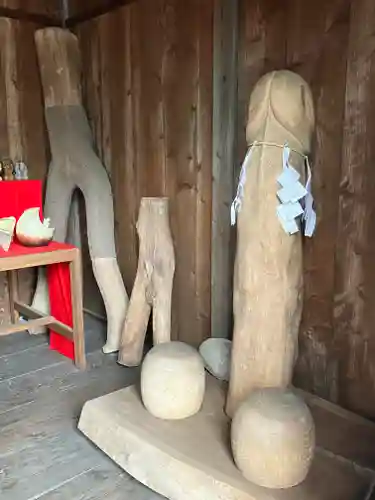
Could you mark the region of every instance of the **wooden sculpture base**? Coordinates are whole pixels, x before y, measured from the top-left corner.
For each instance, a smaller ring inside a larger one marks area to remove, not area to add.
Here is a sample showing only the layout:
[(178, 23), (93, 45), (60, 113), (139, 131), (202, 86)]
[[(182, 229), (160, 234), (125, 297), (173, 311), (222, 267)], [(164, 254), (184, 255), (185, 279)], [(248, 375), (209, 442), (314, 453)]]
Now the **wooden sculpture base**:
[[(233, 463), (229, 443), (229, 422), (223, 411), (225, 393), (217, 381), (208, 376), (206, 396), (202, 410), (196, 416), (180, 421), (166, 421), (155, 418), (144, 409), (137, 387), (133, 386), (85, 403), (79, 422), (79, 429), (122, 468), (139, 481), (160, 494), (172, 500), (262, 500), (348, 500), (365, 498), (371, 479), (345, 457), (335, 455), (334, 450), (317, 450), (313, 466), (306, 481), (299, 486), (288, 490), (268, 490), (257, 486), (245, 480)], [(317, 428), (318, 443), (321, 435), (325, 440), (332, 440), (333, 448), (345, 446), (345, 441), (350, 440), (350, 430), (347, 426), (353, 426), (352, 438), (356, 438), (364, 429), (358, 430), (358, 425), (365, 421), (354, 419), (352, 423), (345, 418), (340, 412), (329, 412), (326, 432), (320, 433)], [(338, 430), (346, 433), (342, 437), (343, 443), (338, 443), (334, 436)], [(322, 408), (318, 408), (317, 427), (322, 423)], [(375, 427), (371, 423), (368, 430), (375, 437)], [(362, 457), (365, 466), (367, 459), (372, 460), (375, 454), (371, 451), (372, 457)], [(362, 440), (357, 446), (360, 451), (366, 445)]]

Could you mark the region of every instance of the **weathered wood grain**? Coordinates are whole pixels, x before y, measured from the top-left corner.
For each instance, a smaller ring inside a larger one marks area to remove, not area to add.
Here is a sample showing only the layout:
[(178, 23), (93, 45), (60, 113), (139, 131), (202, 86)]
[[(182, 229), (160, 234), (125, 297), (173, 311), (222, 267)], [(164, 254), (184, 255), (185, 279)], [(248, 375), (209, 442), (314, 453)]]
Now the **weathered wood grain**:
[(26, 332), (22, 332), (14, 336), (1, 337), (0, 350), (0, 360), (10, 355), (15, 354), (19, 354), (19, 352), (25, 351), (47, 343), (47, 339), (45, 335), (34, 335), (32, 336)]
[[(89, 443), (76, 429), (77, 421), (84, 402), (134, 383), (138, 372), (121, 367), (117, 364), (114, 356), (105, 356), (98, 350), (88, 356), (90, 368), (85, 372), (78, 371), (70, 361), (60, 356), (58, 364), (51, 365), (46, 352), (40, 352), (40, 361), (33, 355), (29, 361), (30, 372), (21, 369), (19, 364), (26, 365), (28, 339), (24, 337), (24, 346), (20, 345), (14, 336), (14, 350), (7, 363), (4, 372), (6, 380), (0, 382), (1, 403), (0, 416), (0, 496), (6, 500), (22, 500), (38, 498), (70, 498), (69, 492), (81, 492), (83, 499), (102, 498), (102, 493), (117, 495), (116, 486), (122, 485), (122, 492), (137, 493), (141, 499), (157, 499), (147, 489), (137, 484), (127, 476), (119, 473), (118, 468), (103, 454)], [(87, 322), (88, 333), (95, 339), (102, 335), (102, 327), (90, 318)], [(0, 339), (0, 353), (5, 340), (10, 352), (9, 339)], [(80, 478), (86, 475), (91, 480), (90, 485)], [(34, 347), (40, 350), (46, 346)], [(0, 363), (4, 367), (2, 356)]]
[(233, 258), (233, 232), (230, 225), (230, 207), (233, 197), (237, 155), (236, 147), (237, 133), (237, 56), (238, 34), (238, 0), (216, 0), (214, 14), (213, 92), (213, 113), (212, 196), (211, 304), (211, 336), (228, 338), (231, 334), (232, 326), (232, 306)]
[(247, 120), (247, 113), (250, 94), (253, 87), (262, 75), (269, 71), (286, 68), (286, 32), (285, 28), (286, 22), (286, 0), (241, 0), (239, 4), (239, 12), (238, 89), (238, 101), (237, 156), (236, 185), (238, 180), (239, 167), (242, 162), (247, 148), (246, 144), (245, 131)]
[(49, 492), (45, 495), (39, 497), (39, 500), (65, 500), (68, 498), (78, 498), (81, 500), (101, 500), (104, 498), (107, 500), (122, 500), (127, 499), (148, 500), (162, 500), (163, 497), (146, 488), (120, 469), (112, 462), (109, 464), (105, 464), (95, 467), (71, 480), (55, 490)]
[(375, 83), (375, 53), (373, 39), (373, 34), (375, 27), (375, 4), (368, 0), (360, 0), (351, 3), (345, 106), (342, 171), (340, 181), (339, 220), (338, 236), (336, 243), (336, 277), (334, 319), (335, 330), (334, 347), (338, 364), (338, 371), (340, 379), (339, 400), (341, 404), (355, 411), (371, 417), (375, 417), (375, 401), (374, 397), (375, 379), (374, 365), (375, 345), (374, 326), (375, 318), (375, 267), (374, 263), (375, 227), (375, 177), (374, 173), (375, 147), (373, 132), (375, 125), (375, 102), (373, 90)]
[(19, 99), (19, 111), (22, 140), (22, 144), (21, 159), (27, 164), (30, 173), (29, 177), (33, 179), (44, 179), (46, 175), (49, 159), (49, 146), (45, 128), (43, 108), (43, 98), (35, 47), (34, 42), (34, 32), (39, 26), (33, 23), (27, 23), (17, 22), (16, 45), (16, 82)]
[(5, 457), (0, 459), (0, 465), (2, 472), (0, 479), (0, 490), (3, 498), (7, 500), (22, 500), (34, 498), (41, 493), (47, 492), (68, 480), (76, 474), (82, 473), (101, 462), (106, 462), (106, 457), (96, 453), (93, 447), (77, 433), (68, 430), (61, 430), (56, 434), (44, 439), (40, 443), (22, 451), (21, 453), (9, 454)]
[[(117, 367), (113, 356), (108, 363), (108, 360), (90, 370), (86, 376), (81, 377), (76, 373), (70, 374), (63, 383), (63, 389), (59, 391), (57, 387), (62, 381), (59, 376), (55, 377), (57, 373), (56, 367), (46, 367), (51, 377), (51, 389), (45, 391), (43, 395), (39, 394), (27, 404), (15, 408), (0, 414), (1, 436), (1, 444), (0, 457), (5, 458), (10, 454), (21, 453), (37, 445), (45, 438), (57, 436), (60, 430), (74, 429), (82, 407), (86, 400), (97, 397), (115, 389), (121, 388), (135, 381), (136, 372)], [(33, 420), (31, 425), (25, 427), (25, 421), (28, 415), (32, 415)], [(19, 385), (19, 380), (13, 380), (16, 389)], [(28, 377), (29, 373), (23, 376)]]
[(370, 1), (337, 0), (329, 2), (318, 1), (307, 4), (296, 0), (271, 1), (241, 0), (239, 5), (240, 17), (239, 27), (238, 158), (242, 157), (245, 148), (243, 123), (251, 88), (261, 75), (267, 71), (284, 67), (296, 72), (307, 80), (313, 90), (317, 121), (314, 147), (312, 156), (313, 186), (318, 215), (317, 231), (312, 239), (305, 242), (304, 265), (305, 296), (300, 341), (300, 351), (295, 380), (298, 385), (369, 417), (375, 417), (375, 407), (372, 396), (375, 385), (373, 365), (374, 347), (374, 299), (375, 267), (371, 259), (375, 233), (374, 212), (375, 178), (371, 172), (375, 152), (371, 134), (373, 128), (374, 104), (372, 89), (374, 83), (375, 65), (372, 35), (375, 25), (375, 8)]
[(316, 233), (312, 239), (305, 239), (304, 256), (304, 298), (303, 315), (300, 333), (300, 355), (297, 367), (296, 380), (299, 385), (332, 401), (338, 402), (339, 379), (338, 368), (333, 346), (334, 327), (333, 322), (333, 300), (335, 281), (335, 247), (338, 231), (338, 205), (344, 108), (346, 73), (347, 45), (350, 2), (346, 0), (331, 2), (319, 1), (304, 7), (296, 0), (289, 0), (288, 9), (287, 67), (303, 76), (311, 86), (314, 99), (316, 119), (315, 138), (312, 156), (313, 192), (316, 202), (318, 221)]
[(31, 20), (46, 25), (57, 25), (61, 23), (62, 19), (62, 12), (60, 0), (0, 0), (0, 15), (3, 16), (16, 19)]
[(109, 12), (118, 10), (122, 6), (133, 3), (137, 0), (90, 0), (90, 2), (84, 2), (81, 0), (67, 0), (67, 12), (65, 12), (65, 17), (64, 21), (67, 26), (72, 27), (79, 25), (81, 23), (99, 16)]
[[(0, 158), (10, 157), (14, 161), (21, 160), (26, 163), (29, 169), (29, 177), (33, 179), (44, 179), (47, 170), (48, 158), (48, 143), (46, 139), (44, 121), (41, 87), (34, 43), (34, 32), (38, 27), (37, 23), (25, 22), (12, 19), (0, 18), (0, 37), (1, 41), (0, 52), (1, 69), (0, 82)], [(34, 283), (34, 271), (24, 271), (19, 274), (21, 300), (29, 301)], [(6, 284), (4, 276), (0, 275), (0, 322), (9, 321), (9, 309)]]
[[(0, 377), (0, 382), (19, 377), (25, 374), (35, 372), (42, 368), (67, 362), (66, 358), (54, 351), (50, 350), (46, 336), (38, 336), (21, 333), (12, 335), (13, 339), (1, 338), (0, 347), (0, 362), (1, 366)], [(93, 319), (86, 315), (85, 320), (85, 335), (86, 353), (91, 353), (101, 348), (105, 341), (105, 325)], [(13, 346), (13, 351), (9, 351)], [(20, 350), (19, 346), (24, 348)], [(4, 353), (8, 350), (7, 354)]]
[(186, 2), (159, 0), (151, 3), (144, 0), (84, 23), (76, 28), (82, 47), (84, 66), (84, 94), (97, 148), (110, 175), (114, 197), (117, 245), (120, 265), (126, 285), (130, 292), (136, 272), (138, 243), (135, 228), (141, 196), (169, 196), (171, 210), (171, 225), (178, 265), (174, 283), (173, 312), (173, 329), (175, 338), (197, 344), (210, 334), (210, 266), (211, 216), (212, 110), (213, 0), (202, 4), (196, 0)]

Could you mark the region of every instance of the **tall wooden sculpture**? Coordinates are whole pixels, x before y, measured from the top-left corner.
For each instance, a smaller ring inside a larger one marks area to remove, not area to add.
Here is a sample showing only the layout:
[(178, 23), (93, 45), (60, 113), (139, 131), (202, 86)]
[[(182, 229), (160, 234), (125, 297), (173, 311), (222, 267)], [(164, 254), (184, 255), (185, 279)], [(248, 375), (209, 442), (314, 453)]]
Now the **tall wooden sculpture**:
[(135, 366), (140, 364), (142, 359), (144, 341), (151, 310), (153, 315), (153, 338), (155, 344), (171, 341), (171, 312), (172, 290), (175, 267), (175, 260), (173, 244), (169, 223), (168, 198), (142, 198), (137, 225), (137, 229), (139, 237), (139, 257), (137, 273), (123, 330), (119, 358), (119, 363), (128, 366)]
[(247, 132), (247, 141), (249, 145), (259, 140), (259, 145), (253, 147), (251, 156), (247, 163), (242, 203), (237, 222), (238, 234), (234, 282), (234, 328), (230, 383), (227, 404), (227, 413), (232, 416), (240, 403), (254, 388), (271, 387), (283, 388), (289, 386), (296, 356), (302, 304), (302, 248), (300, 232), (290, 235), (285, 232), (276, 214), (279, 203), (276, 193), (280, 187), (277, 180), (283, 170), (282, 156), (283, 146), (287, 141), (291, 149), (291, 165), (305, 178), (304, 155), (310, 151), (310, 144), (314, 123), (314, 113), (311, 92), (305, 81), (297, 75), (288, 71), (279, 71), (265, 75), (257, 84), (250, 98)]
[[(114, 222), (113, 203), (111, 187), (107, 172), (94, 151), (91, 133), (85, 111), (82, 105), (80, 77), (81, 73), (78, 39), (69, 31), (57, 28), (48, 28), (37, 31), (35, 37), (45, 101), (45, 114), (52, 156), (52, 160), (49, 170), (44, 211), (51, 220), (52, 225), (56, 228), (55, 239), (62, 242), (66, 239), (71, 199), (75, 189), (80, 189), (84, 196), (86, 211), (89, 249), (94, 274), (105, 304), (108, 322), (107, 341), (102, 350), (107, 353), (119, 350), (121, 332), (127, 308), (128, 299), (116, 258), (114, 235)], [(45, 282), (40, 275), (33, 305), (38, 309), (45, 309), (48, 300)]]

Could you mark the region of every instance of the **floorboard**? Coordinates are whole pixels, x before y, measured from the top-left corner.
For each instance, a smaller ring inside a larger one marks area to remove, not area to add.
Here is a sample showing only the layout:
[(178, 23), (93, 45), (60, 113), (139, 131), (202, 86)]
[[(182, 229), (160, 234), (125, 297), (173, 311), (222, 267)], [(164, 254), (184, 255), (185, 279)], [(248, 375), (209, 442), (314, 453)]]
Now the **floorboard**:
[[(7, 339), (14, 338), (16, 345), (20, 345), (21, 349), (11, 351), (11, 344), (8, 340), (8, 353), (2, 355), (2, 339), (0, 339), (0, 382), (11, 379), (59, 364), (63, 364), (67, 362), (58, 352), (50, 350), (46, 336), (22, 334), (23, 344), (19, 344), (18, 333), (4, 338)], [(86, 317), (85, 322), (86, 353), (94, 352), (100, 349), (104, 343), (104, 327), (102, 323), (93, 321), (90, 317)]]
[(2, 365), (2, 359), (6, 356), (10, 355), (14, 353), (20, 353), (25, 350), (41, 345), (45, 345), (47, 342), (46, 335), (30, 335), (26, 332), (22, 332), (17, 334), (3, 337), (0, 340), (0, 362)]
[(93, 500), (105, 498), (109, 500), (129, 499), (142, 500), (155, 500), (161, 498), (135, 481), (122, 471), (107, 457), (90, 443), (77, 429), (77, 421), (84, 402), (127, 386), (137, 381), (139, 370), (123, 368), (117, 364), (115, 355), (102, 355), (101, 348), (104, 342), (104, 328), (101, 322), (86, 317), (85, 321), (88, 368), (85, 372), (78, 371), (70, 361), (49, 349), (45, 337), (17, 334), (0, 340), (0, 500), (61, 500), (66, 499)]
[(100, 465), (84, 473), (79, 475), (70, 481), (62, 485), (53, 492), (40, 497), (40, 500), (64, 500), (69, 499), (92, 500), (122, 500), (134, 498), (138, 500), (155, 500), (163, 498), (140, 484), (120, 469), (116, 469), (112, 463)]

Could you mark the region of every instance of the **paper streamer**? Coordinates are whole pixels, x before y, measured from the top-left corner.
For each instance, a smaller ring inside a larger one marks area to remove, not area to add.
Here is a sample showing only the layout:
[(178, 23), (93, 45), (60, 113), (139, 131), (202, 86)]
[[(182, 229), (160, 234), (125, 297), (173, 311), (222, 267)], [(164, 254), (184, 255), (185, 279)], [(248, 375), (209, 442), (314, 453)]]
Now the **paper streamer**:
[(270, 143), (254, 142), (248, 149), (244, 160), (241, 167), (236, 195), (231, 205), (231, 225), (234, 226), (242, 206), (247, 169), (252, 153), (254, 147), (260, 145), (282, 147), (283, 149), (282, 155), (283, 169), (277, 180), (281, 188), (277, 190), (277, 196), (280, 202), (276, 209), (276, 214), (285, 232), (289, 234), (296, 234), (299, 230), (302, 222), (304, 226), (304, 235), (308, 237), (312, 236), (316, 227), (316, 213), (314, 209), (314, 201), (311, 189), (311, 170), (307, 156), (304, 157), (307, 173), (307, 181), (305, 187), (300, 181), (300, 174), (290, 164), (289, 159), (291, 150), (287, 143), (283, 146)]

